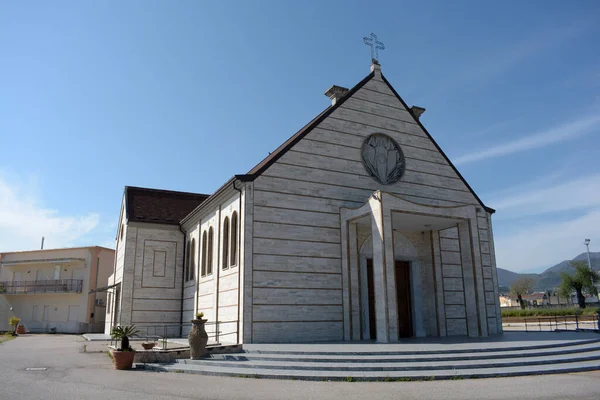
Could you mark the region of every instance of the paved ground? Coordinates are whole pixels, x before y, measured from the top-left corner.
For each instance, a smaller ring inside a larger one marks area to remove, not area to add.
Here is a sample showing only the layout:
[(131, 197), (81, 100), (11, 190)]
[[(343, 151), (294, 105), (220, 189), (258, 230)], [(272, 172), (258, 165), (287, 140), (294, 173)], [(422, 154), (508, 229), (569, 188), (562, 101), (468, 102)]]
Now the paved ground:
[[(41, 399), (45, 400), (72, 399), (174, 399), (178, 398), (217, 399), (350, 399), (378, 398), (385, 399), (444, 399), (453, 398), (476, 399), (600, 399), (600, 372), (532, 377), (450, 381), (418, 382), (367, 382), (363, 383), (287, 381), (216, 377), (169, 373), (160, 373), (140, 371), (114, 371), (110, 358), (95, 346), (86, 348), (91, 352), (83, 353), (83, 345), (88, 344), (80, 336), (56, 335), (25, 335), (0, 345), (0, 376), (3, 383), (0, 393), (0, 399)], [(42, 371), (25, 371), (29, 367), (48, 368)]]

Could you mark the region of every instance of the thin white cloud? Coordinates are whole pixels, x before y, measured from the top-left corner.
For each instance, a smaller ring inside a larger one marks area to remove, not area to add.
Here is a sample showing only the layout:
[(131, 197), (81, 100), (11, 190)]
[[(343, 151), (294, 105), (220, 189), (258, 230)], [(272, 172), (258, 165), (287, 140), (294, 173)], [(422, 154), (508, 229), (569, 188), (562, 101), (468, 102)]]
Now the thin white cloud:
[(589, 133), (595, 129), (600, 128), (600, 114), (595, 113), (567, 123), (552, 129), (532, 134), (525, 137), (502, 144), (500, 144), (455, 158), (454, 163), (458, 165), (471, 163), (483, 160), (500, 157), (516, 153), (539, 148), (561, 142), (568, 141)]
[(491, 202), (499, 212), (499, 218), (513, 218), (559, 212), (600, 207), (600, 173), (584, 176), (568, 181), (556, 184), (550, 185), (550, 179), (542, 178), (543, 186), (538, 182), (530, 182), (528, 190), (523, 189), (529, 185), (518, 185), (519, 190), (508, 190), (503, 197), (498, 197), (490, 196)]
[(513, 126), (523, 118), (516, 118), (491, 124), (490, 126), (484, 127), (477, 131), (469, 132), (464, 134), (464, 136), (471, 137), (482, 137), (489, 136), (493, 132), (497, 132), (502, 130), (506, 130), (508, 127)]
[(489, 196), (493, 205), (497, 210), (494, 220), (496, 221), (495, 238), (497, 263), (498, 267), (518, 272), (541, 271), (566, 259), (570, 259), (585, 251), (582, 240), (588, 236), (596, 244), (589, 250), (598, 251), (600, 244), (599, 228), (600, 224), (600, 172), (565, 180), (563, 171), (540, 178), (536, 181), (523, 183)]
[(39, 249), (42, 236), (46, 238), (44, 248), (68, 247), (80, 244), (78, 240), (91, 231), (98, 225), (100, 215), (93, 213), (81, 216), (61, 215), (58, 211), (46, 208), (40, 205), (41, 200), (36, 190), (25, 185), (11, 184), (0, 174), (0, 251), (13, 251)]
[[(517, 272), (530, 271), (536, 269), (545, 269), (566, 259), (570, 259), (586, 250), (583, 244), (583, 239), (598, 237), (600, 222), (600, 209), (594, 209), (579, 217), (571, 220), (561, 222), (551, 221), (534, 224), (516, 234), (502, 235), (495, 234), (495, 244), (497, 263), (498, 267)], [(591, 243), (590, 251), (598, 251), (599, 239)]]

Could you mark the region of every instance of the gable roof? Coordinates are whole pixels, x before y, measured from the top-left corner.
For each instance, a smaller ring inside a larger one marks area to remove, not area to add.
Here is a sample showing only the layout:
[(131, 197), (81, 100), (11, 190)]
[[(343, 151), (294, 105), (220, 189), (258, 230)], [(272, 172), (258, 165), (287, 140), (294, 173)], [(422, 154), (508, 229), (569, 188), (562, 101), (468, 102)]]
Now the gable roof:
[(193, 210), (209, 197), (209, 195), (193, 193), (125, 186), (125, 207), (126, 217), (128, 221), (162, 224), (176, 225)]
[[(246, 175), (236, 175), (235, 177), (241, 181), (253, 181), (259, 176), (303, 138), (322, 122), (326, 118), (342, 105), (348, 99), (374, 77), (374, 72), (372, 72), (351, 89), (340, 99), (334, 105), (327, 108), (269, 155), (253, 168)], [(494, 214), (495, 210), (489, 207), (484, 204), (437, 143), (422, 124), (419, 119), (414, 116), (405, 102), (391, 85), (385, 77), (381, 74), (382, 79), (396, 97), (410, 114), (416, 123), (424, 132), (457, 175), (480, 204), (487, 212)]]

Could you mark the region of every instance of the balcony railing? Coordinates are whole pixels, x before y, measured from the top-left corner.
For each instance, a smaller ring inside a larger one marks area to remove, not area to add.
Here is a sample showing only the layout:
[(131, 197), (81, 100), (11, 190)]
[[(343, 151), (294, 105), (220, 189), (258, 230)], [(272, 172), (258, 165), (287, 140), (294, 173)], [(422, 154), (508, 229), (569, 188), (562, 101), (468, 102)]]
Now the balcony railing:
[(46, 280), (24, 281), (8, 281), (0, 282), (0, 294), (13, 294), (54, 293), (81, 293), (83, 288), (83, 280), (79, 279), (65, 279), (61, 280)]

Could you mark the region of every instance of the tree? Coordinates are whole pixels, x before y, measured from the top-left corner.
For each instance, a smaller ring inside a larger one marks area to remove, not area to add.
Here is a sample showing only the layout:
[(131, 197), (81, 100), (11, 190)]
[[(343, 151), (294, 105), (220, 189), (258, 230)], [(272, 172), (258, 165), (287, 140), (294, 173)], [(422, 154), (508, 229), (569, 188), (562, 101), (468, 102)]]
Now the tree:
[(522, 309), (525, 309), (525, 304), (521, 296), (528, 293), (532, 290), (534, 282), (532, 278), (526, 277), (521, 277), (514, 282), (511, 286), (511, 294), (517, 296), (517, 300)]
[(571, 275), (564, 272), (561, 273), (561, 282), (559, 289), (560, 294), (567, 297), (570, 297), (570, 293), (574, 290), (577, 296), (577, 300), (580, 308), (585, 308), (585, 294), (597, 295), (598, 291), (593, 282), (600, 282), (600, 275), (595, 271), (590, 270), (586, 262), (580, 261), (571, 261), (570, 264), (575, 269), (575, 273)]

